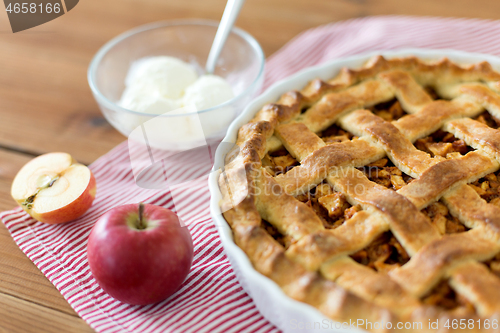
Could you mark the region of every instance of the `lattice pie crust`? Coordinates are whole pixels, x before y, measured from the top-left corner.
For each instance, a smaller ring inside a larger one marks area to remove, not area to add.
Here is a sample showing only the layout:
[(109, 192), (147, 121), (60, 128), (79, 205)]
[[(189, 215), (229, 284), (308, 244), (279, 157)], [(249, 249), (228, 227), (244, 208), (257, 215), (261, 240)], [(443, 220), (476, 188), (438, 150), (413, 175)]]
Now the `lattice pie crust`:
[[(500, 119), (500, 76), (485, 62), (465, 67), (444, 59), (437, 62), (426, 62), (413, 57), (388, 60), (378, 55), (358, 70), (344, 69), (330, 81), (313, 80), (302, 90), (285, 93), (276, 104), (265, 105), (250, 122), (239, 129), (236, 148), (226, 156), (225, 169), (219, 178), (224, 216), (233, 231), (235, 242), (249, 257), (256, 270), (276, 282), (288, 296), (315, 307), (330, 318), (341, 321), (362, 319), (373, 322), (421, 321), (423, 330), (430, 330), (427, 323), (436, 319), (495, 319), (500, 312), (500, 255), (500, 208), (495, 190), (500, 184), (495, 174), (500, 166), (500, 131), (483, 119)], [(484, 200), (487, 191), (494, 200)], [(370, 175), (369, 169), (377, 171), (377, 176)]]

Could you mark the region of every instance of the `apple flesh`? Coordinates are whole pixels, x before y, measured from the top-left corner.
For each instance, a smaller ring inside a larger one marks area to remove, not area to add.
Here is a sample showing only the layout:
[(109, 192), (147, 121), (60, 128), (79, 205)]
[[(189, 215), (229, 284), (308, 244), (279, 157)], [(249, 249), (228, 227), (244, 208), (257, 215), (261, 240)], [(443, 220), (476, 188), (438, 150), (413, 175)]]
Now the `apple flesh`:
[(89, 238), (87, 249), (87, 256), (91, 271), (94, 277), (103, 290), (116, 299), (128, 304), (137, 305), (145, 305), (159, 302), (167, 298), (175, 292), (185, 279), (190, 270), (193, 258), (193, 246), (191, 236), (187, 228), (182, 226), (176, 214), (165, 208), (149, 204), (128, 204), (111, 209), (101, 217), (93, 228)]
[(96, 192), (96, 180), (88, 167), (78, 163), (67, 153), (48, 153), (35, 158), (22, 167), (14, 179), (11, 190), (11, 194), (15, 201), (32, 217), (39, 221), (51, 224), (63, 223), (74, 220), (84, 214), (92, 205)]

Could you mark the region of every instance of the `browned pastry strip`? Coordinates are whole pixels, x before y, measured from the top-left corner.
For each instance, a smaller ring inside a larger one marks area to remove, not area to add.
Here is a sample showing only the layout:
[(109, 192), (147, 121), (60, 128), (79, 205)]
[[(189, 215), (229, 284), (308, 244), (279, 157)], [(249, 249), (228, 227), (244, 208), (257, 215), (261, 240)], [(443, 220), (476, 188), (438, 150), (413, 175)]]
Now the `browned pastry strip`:
[(281, 186), (263, 169), (259, 169), (260, 174), (257, 178), (257, 186), (255, 190), (256, 207), (262, 217), (277, 228), (283, 235), (291, 236), (294, 240), (298, 240), (305, 236), (319, 231), (324, 229), (322, 222), (310, 207), (291, 196), (285, 193)]
[(500, 95), (496, 93), (483, 84), (474, 83), (476, 84), (466, 84), (459, 86), (459, 93), (472, 98), (486, 109), (492, 114), (500, 119)]
[(469, 228), (483, 227), (485, 231), (485, 236), (490, 236), (493, 241), (500, 239), (500, 207), (488, 203), (479, 196), (477, 192), (468, 185), (461, 185), (453, 191), (444, 195), (443, 197), (443, 201), (449, 208), (452, 214), (457, 217)]
[(388, 275), (416, 297), (421, 297), (434, 287), (437, 282), (445, 275), (447, 269), (451, 266), (471, 260), (485, 260), (490, 258), (500, 251), (500, 245), (485, 236), (483, 228), (478, 228), (462, 233), (446, 235), (429, 243), (411, 258), (409, 262), (402, 267), (392, 270)]
[(483, 109), (483, 107), (465, 98), (458, 98), (451, 101), (445, 101), (441, 100), (435, 101), (425, 106), (420, 112), (403, 117), (393, 123), (402, 132), (406, 138), (412, 142), (420, 138), (427, 136), (441, 128), (446, 121), (460, 117), (470, 117), (478, 115)]
[(404, 110), (411, 113), (415, 113), (421, 110), (426, 105), (432, 102), (432, 98), (427, 93), (413, 78), (411, 75), (404, 71), (398, 70), (386, 72), (380, 74), (379, 77), (392, 86), (395, 91), (396, 98), (399, 100)]
[(261, 226), (261, 218), (256, 208), (252, 198), (250, 197), (239, 203), (239, 205), (222, 213), (225, 219), (232, 228), (246, 226)]
[(316, 101), (320, 99), (324, 94), (341, 90), (347, 87), (352, 84), (349, 82), (343, 82), (339, 81), (331, 84), (320, 79), (315, 79), (311, 81), (302, 89), (301, 93), (306, 96), (309, 101)]
[(453, 133), (456, 137), (465, 141), (468, 145), (473, 147), (476, 149), (481, 150), (495, 157), (500, 162), (500, 131), (474, 120), (467, 118), (463, 118), (448, 122), (444, 127), (444, 130)]
[[(237, 145), (232, 151), (227, 154), (226, 159), (226, 164), (230, 164), (233, 159), (239, 157), (241, 161), (246, 161), (258, 162), (266, 154), (266, 142), (268, 137), (274, 132), (274, 128), (269, 121), (259, 121), (255, 122), (249, 123), (241, 127), (239, 131)], [(226, 165), (226, 169), (231, 167)]]
[(500, 74), (494, 71), (489, 62), (483, 62), (466, 66), (459, 66), (446, 58), (433, 62), (424, 62), (416, 57), (411, 57), (387, 59), (382, 56), (375, 56), (363, 67), (359, 69), (355, 69), (343, 68), (338, 76), (328, 82), (331, 84), (337, 84), (341, 82), (350, 85), (372, 78), (382, 72), (390, 70), (403, 70), (411, 73), (418, 83), (423, 86), (435, 86), (454, 83), (478, 81), (500, 81)]
[(239, 205), (244, 202), (251, 202), (253, 206), (253, 192), (255, 188), (254, 181), (257, 172), (259, 172), (259, 164), (255, 163), (246, 163), (226, 169), (226, 171), (222, 172), (219, 177), (219, 187), (221, 190), (223, 198), (221, 204), (221, 209), (223, 213)]
[(300, 114), (302, 107), (310, 103), (310, 99), (304, 96), (301, 92), (296, 91), (293, 91), (283, 94), (278, 102), (279, 103), (273, 103), (267, 104), (259, 111), (251, 122), (267, 121), (267, 122), (271, 123), (272, 127), (275, 127), (277, 123), (290, 120), (294, 118)]
[(358, 297), (337, 286), (332, 282), (322, 278), (319, 274), (306, 271), (301, 265), (293, 262), (286, 257), (281, 246), (260, 227), (248, 227), (236, 225), (233, 229), (235, 237), (235, 241), (247, 254), (257, 270), (277, 283), (288, 296), (316, 307), (326, 315), (340, 320), (355, 321), (359, 318), (358, 311), (363, 311), (367, 320), (383, 322), (392, 321), (393, 317), (390, 312)]
[(446, 160), (432, 166), (422, 173), (420, 177), (398, 191), (398, 193), (406, 197), (419, 209), (423, 209), (428, 205), (440, 199), (443, 194), (456, 184), (467, 182), (472, 182), (498, 169), (499, 163), (493, 160), (481, 153), (473, 151), (460, 158)]
[(469, 262), (453, 269), (450, 273), (450, 285), (452, 285), (455, 290), (466, 297), (475, 307), (479, 315), (487, 317), (496, 314), (494, 313), (500, 314), (500, 304), (498, 301), (500, 298), (500, 279), (489, 271), (487, 267), (482, 264), (474, 262)]
[(392, 232), (410, 256), (415, 254), (426, 244), (431, 241), (439, 238), (439, 233), (430, 222), (430, 220), (415, 207), (408, 199), (394, 191), (372, 182), (360, 171), (353, 168), (340, 169), (336, 174), (330, 174), (327, 180), (336, 190), (345, 194), (351, 204), (359, 204), (366, 210), (374, 208), (381, 212), (388, 221)]
[(340, 286), (363, 298), (390, 309), (395, 313), (404, 317), (408, 315), (418, 307), (420, 306), (418, 299), (412, 296), (386, 275), (377, 273), (372, 269), (357, 263), (349, 257), (344, 257), (337, 260), (328, 262), (322, 265), (321, 270), (322, 275), (338, 284)]
[[(293, 111), (282, 111), (291, 109), (292, 107), (284, 107), (279, 104), (270, 104), (265, 107), (257, 114), (256, 119), (262, 120), (279, 119), (280, 117), (270, 115), (264, 116), (272, 106), (275, 114), (286, 114), (280, 122), (284, 122), (292, 120), (303, 123), (313, 132), (318, 132), (324, 130), (334, 123), (342, 115), (348, 112), (363, 106), (369, 106), (392, 99), (394, 97), (394, 93), (390, 86), (381, 81), (370, 80), (351, 87), (343, 91), (327, 93), (323, 96), (319, 94), (313, 94), (314, 98), (322, 98), (315, 103), (297, 102), (293, 104)], [(268, 150), (273, 151), (279, 149), (281, 143), (272, 136), (268, 142)], [(298, 113), (299, 107), (303, 107), (306, 105), (313, 105), (303, 114)]]
[[(279, 123), (292, 121), (300, 116), (301, 111), (309, 107), (317, 102), (327, 93), (332, 93), (348, 86), (346, 83), (332, 84), (332, 85), (320, 80), (312, 80), (301, 92), (295, 91), (289, 92), (282, 95), (278, 103), (265, 105), (257, 114), (252, 121), (265, 120), (272, 123), (273, 128)], [(282, 144), (280, 140), (274, 136), (270, 136), (267, 141), (266, 148), (267, 150), (272, 152), (281, 148)], [(340, 110), (340, 113), (344, 111), (346, 110)]]
[(340, 256), (353, 253), (367, 246), (382, 233), (389, 229), (388, 223), (378, 215), (374, 214), (370, 214), (364, 211), (360, 211), (336, 229), (326, 230), (306, 236), (296, 243), (290, 246), (286, 253), (288, 257), (301, 264), (306, 268), (313, 271), (318, 270), (322, 263)]
[(359, 136), (368, 136), (377, 144), (382, 147), (395, 165), (401, 170), (407, 174), (415, 178), (430, 166), (439, 162), (439, 159), (433, 159), (426, 153), (415, 148), (409, 140), (392, 124), (375, 115), (367, 110), (358, 110), (351, 113), (340, 120), (342, 127)]
[(271, 136), (267, 141), (266, 145), (268, 153), (269, 152), (273, 152), (278, 150), (283, 147), (282, 142), (275, 136)]
[(302, 123), (291, 123), (277, 126), (275, 133), (276, 135), (281, 141), (289, 153), (300, 162), (309, 154), (325, 146), (324, 141), (311, 131)]
[(327, 94), (318, 102), (312, 106), (303, 114), (297, 118), (297, 121), (302, 122), (313, 132), (319, 132), (331, 126), (342, 114), (362, 107), (366, 107), (390, 100), (394, 97), (394, 93), (390, 86), (381, 81), (369, 80), (349, 88), (344, 91)]
[[(269, 149), (268, 141), (271, 140), (276, 125), (280, 122), (291, 120), (299, 115), (303, 106), (307, 105), (313, 101), (303, 95), (300, 92), (294, 91), (285, 94), (281, 97), (279, 103), (273, 104), (266, 104), (256, 115), (250, 122), (242, 126), (238, 132), (238, 136), (236, 144), (243, 150), (244, 146), (249, 146), (254, 149), (262, 158)], [(250, 142), (258, 139), (258, 142)], [(320, 92), (317, 97), (319, 99)]]
[(359, 167), (375, 161), (383, 157), (385, 153), (382, 149), (378, 148), (364, 139), (357, 139), (333, 145), (326, 146), (309, 155), (302, 161), (302, 165), (295, 167), (285, 174), (282, 174), (276, 177), (277, 182), (284, 188), (286, 192), (292, 195), (296, 195), (307, 191), (312, 187), (324, 180), (329, 173), (342, 167), (349, 166)]

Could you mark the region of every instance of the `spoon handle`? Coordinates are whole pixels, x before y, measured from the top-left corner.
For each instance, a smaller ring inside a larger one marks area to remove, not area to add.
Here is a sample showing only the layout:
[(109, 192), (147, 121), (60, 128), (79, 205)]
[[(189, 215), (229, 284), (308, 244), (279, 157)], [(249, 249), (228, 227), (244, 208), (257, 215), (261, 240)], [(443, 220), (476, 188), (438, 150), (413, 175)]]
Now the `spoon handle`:
[(205, 70), (207, 74), (211, 74), (214, 72), (217, 60), (236, 19), (245, 0), (228, 0), (224, 11), (211, 48), (207, 61)]

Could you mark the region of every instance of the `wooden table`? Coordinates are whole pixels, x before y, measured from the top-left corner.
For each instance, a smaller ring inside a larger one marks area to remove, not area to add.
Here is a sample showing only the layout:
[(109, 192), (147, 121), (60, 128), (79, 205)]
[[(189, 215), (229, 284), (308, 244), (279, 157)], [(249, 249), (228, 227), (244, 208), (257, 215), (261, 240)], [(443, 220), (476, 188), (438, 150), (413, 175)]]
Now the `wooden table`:
[[(16, 205), (9, 195), (11, 182), (19, 168), (34, 156), (51, 151), (62, 151), (70, 153), (79, 161), (88, 164), (125, 139), (106, 122), (93, 99), (87, 83), (86, 71), (93, 54), (108, 40), (124, 31), (145, 23), (161, 20), (180, 18), (197, 18), (220, 19), (225, 0), (190, 0), (186, 1), (168, 0), (83, 0), (69, 13), (44, 25), (12, 35), (5, 11), (0, 14), (0, 211), (11, 209)], [(268, 57), (301, 31), (322, 24), (357, 17), (389, 14), (470, 17), (500, 19), (500, 2), (488, 0), (329, 0), (251, 0), (246, 3), (237, 22), (238, 26), (249, 32), (258, 39)], [(5, 227), (0, 223), (0, 332), (87, 332), (92, 330), (72, 309), (60, 294), (14, 243)]]

